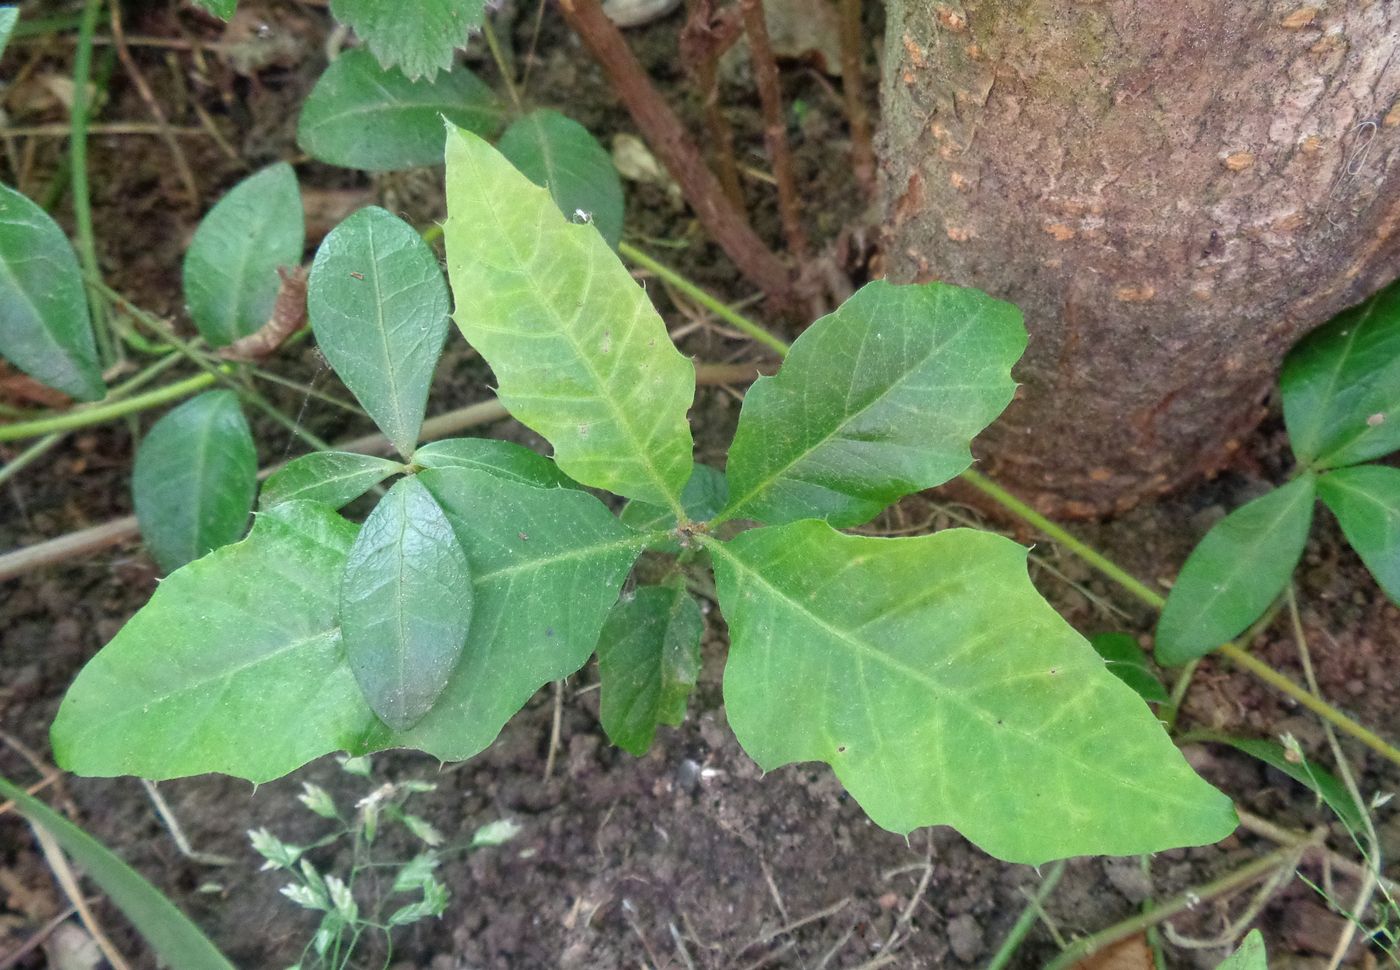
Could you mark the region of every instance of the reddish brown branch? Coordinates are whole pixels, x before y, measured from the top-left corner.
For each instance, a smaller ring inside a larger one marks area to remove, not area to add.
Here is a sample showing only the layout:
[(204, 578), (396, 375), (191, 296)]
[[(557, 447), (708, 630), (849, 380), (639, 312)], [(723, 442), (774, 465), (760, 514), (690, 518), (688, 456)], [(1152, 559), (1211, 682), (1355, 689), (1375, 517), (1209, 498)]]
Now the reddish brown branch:
[(778, 70), (767, 28), (765, 13), (761, 0), (742, 0), (741, 4), (749, 43), (752, 66), (759, 95), (765, 128), (765, 139), (777, 186), (780, 219), (791, 251), (799, 261), (804, 261), (808, 253), (808, 241), (801, 222), (801, 204), (796, 188), (791, 154), (787, 138)]
[(869, 193), (874, 189), (875, 163), (869, 117), (863, 97), (862, 68), (862, 31), (861, 12), (862, 0), (841, 0), (842, 29), (840, 34), (843, 90), (852, 143), (852, 159), (853, 173), (861, 186)]
[(732, 47), (743, 31), (736, 7), (715, 12), (713, 0), (691, 0), (690, 14), (680, 36), (679, 43), (682, 62), (695, 80), (702, 102), (706, 124), (712, 143), (712, 153), (717, 166), (719, 179), (726, 193), (737, 209), (743, 211), (745, 202), (734, 150), (734, 136), (732, 128), (719, 106), (718, 66), (720, 58)]
[(783, 262), (749, 226), (745, 217), (736, 209), (707, 165), (683, 125), (655, 88), (616, 27), (603, 11), (599, 0), (556, 0), (561, 13), (600, 64), (648, 144), (678, 184), (701, 224), (742, 273), (769, 296), (787, 302), (792, 288), (792, 277)]

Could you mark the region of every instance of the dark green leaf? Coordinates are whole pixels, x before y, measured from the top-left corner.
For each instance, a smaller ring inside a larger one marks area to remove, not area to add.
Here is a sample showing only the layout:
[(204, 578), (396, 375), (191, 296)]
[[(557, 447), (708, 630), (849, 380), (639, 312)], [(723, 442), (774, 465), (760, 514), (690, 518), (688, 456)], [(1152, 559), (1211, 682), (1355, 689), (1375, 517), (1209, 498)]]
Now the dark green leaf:
[(19, 8), (12, 6), (1, 6), (0, 11), (0, 57), (2, 57), (14, 28), (18, 20)]
[(263, 510), (284, 502), (302, 500), (318, 502), (339, 509), (367, 492), (388, 478), (405, 470), (405, 466), (398, 462), (375, 456), (343, 452), (318, 452), (295, 459), (269, 477), (262, 487), (258, 504)]
[(366, 50), (344, 52), (319, 79), (304, 104), (298, 126), (298, 145), (313, 157), (332, 164), (374, 172), (443, 164), (443, 118), (483, 135), (491, 135), (500, 129), (502, 113), (494, 92), (466, 68), (458, 67), (432, 81), (411, 81), (398, 71), (382, 69)]
[(8, 187), (0, 184), (0, 322), (0, 354), (39, 381), (80, 400), (95, 400), (105, 395), (80, 269), (71, 245), (57, 224), (35, 203)]
[(158, 779), (218, 771), (259, 783), (276, 778), (323, 754), (358, 747), (370, 730), (382, 727), (366, 703), (346, 662), (336, 615), (340, 577), (357, 529), (323, 505), (293, 501), (258, 514), (252, 534), (172, 574), (111, 642), (86, 665), (66, 695), (51, 732), (57, 764), (80, 775), (129, 775)]
[(1333, 774), (1299, 754), (1273, 741), (1258, 739), (1238, 738), (1211, 731), (1190, 732), (1183, 741), (1207, 741), (1228, 745), (1268, 765), (1299, 782), (1317, 794), (1337, 815), (1350, 831), (1357, 833), (1364, 829), (1364, 811), (1350, 795), (1343, 784)]
[(1245, 937), (1235, 952), (1218, 966), (1216, 970), (1267, 970), (1267, 957), (1263, 937), (1258, 929), (1253, 929)]
[(594, 229), (567, 221), (547, 193), (519, 173), (500, 153), (472, 133), (453, 128), (447, 142), (447, 189), (449, 217), (445, 230), (449, 274), (457, 300), (456, 321), (466, 337), (492, 367), (499, 384), (499, 399), (518, 420), (537, 431), (553, 445), (558, 467), (577, 481), (631, 498), (676, 507), (692, 468), (692, 441), (686, 415), (694, 396), (694, 366), (673, 347), (662, 321), (640, 287)]
[(383, 209), (369, 206), (344, 220), (325, 238), (317, 252), (308, 282), (307, 301), (308, 315), (319, 346), (338, 375), (402, 455), (411, 456), (416, 445), (432, 377), (448, 331), (449, 295), (437, 258), (413, 227)]
[(1152, 668), (1144, 652), (1133, 637), (1124, 633), (1112, 632), (1095, 635), (1090, 641), (1091, 645), (1104, 660), (1109, 670), (1149, 703), (1165, 703), (1169, 698), (1168, 692)]
[(481, 26), (486, 0), (416, 0), (408, 9), (398, 0), (332, 0), (331, 11), (337, 19), (353, 28), (385, 68), (399, 68), (407, 76), (414, 79), (425, 75), (431, 80), (438, 70), (450, 70), (454, 50), (465, 46), (472, 32)]
[(747, 517), (774, 524), (806, 518), (822, 518), (840, 527), (864, 523), (901, 496), (937, 485), (966, 469), (971, 462), (970, 441), (1007, 406), (1016, 387), (1009, 373), (1027, 343), (1019, 310), (978, 291), (936, 283), (900, 286), (877, 280), (866, 285), (834, 313), (817, 321), (794, 343), (777, 376), (760, 378), (747, 393), (727, 465), (731, 499), (723, 517)]
[(1161, 664), (1174, 667), (1204, 655), (1247, 629), (1285, 588), (1303, 552), (1312, 519), (1316, 478), (1309, 473), (1242, 506), (1215, 525), (1192, 551), (1171, 590), (1156, 629), (1155, 658)]
[(0, 797), (14, 801), (16, 808), (30, 823), (47, 831), (54, 840), (111, 899), (166, 965), (184, 970), (233, 970), (233, 966), (190, 919), (163, 894), (100, 842), (7, 780), (0, 777)]
[(623, 190), (621, 180), (609, 154), (582, 125), (555, 111), (540, 109), (523, 116), (509, 126), (498, 141), (498, 150), (535, 184), (546, 187), (565, 217), (575, 221), (590, 220), (611, 247), (616, 248), (621, 236), (624, 211)]
[(208, 391), (170, 411), (155, 424), (137, 449), (132, 478), (133, 499), (142, 535), (162, 570), (168, 573), (242, 536), (256, 491), (256, 455), (251, 433), (233, 391)]
[(592, 654), (605, 618), (644, 540), (620, 526), (599, 500), (581, 490), (533, 487), (470, 468), (427, 469), (417, 476), (446, 513), (469, 560), (475, 596), (473, 620), (464, 654), (444, 693), (426, 717), (409, 731), (391, 734), (386, 730), (368, 740), (367, 748), (415, 747), (444, 760), (464, 760), (492, 743), (502, 726), (541, 686), (577, 671)]
[(1128, 855), (1218, 841), (1237, 824), (1229, 800), (1194, 774), (1153, 714), (1036, 592), (1026, 572), (1027, 549), (995, 534), (957, 528), (921, 537), (888, 539), (842, 535), (821, 521), (808, 520), (778, 527), (751, 530), (726, 543), (706, 541), (716, 567), (718, 595), (732, 638), (724, 685), (728, 721), (742, 745), (765, 771), (800, 761), (826, 761), (875, 823), (900, 834), (925, 825), (949, 824), (990, 853), (1008, 861), (1037, 864), (1053, 858), (1093, 854)]
[[(707, 465), (696, 463), (681, 496), (681, 504), (686, 515), (692, 522), (706, 522), (719, 513), (728, 499), (728, 486), (723, 472)], [(627, 502), (620, 515), (621, 522), (640, 531), (670, 531), (677, 526), (676, 512), (665, 507), (637, 501)]]
[(1400, 604), (1400, 469), (1382, 466), (1365, 465), (1338, 470), (1324, 475), (1318, 481), (1318, 494), (1336, 516), (1348, 541), (1357, 552), (1379, 584), (1393, 602)]
[(295, 172), (288, 163), (277, 163), (247, 178), (230, 190), (199, 223), (183, 263), (184, 293), (193, 322), (209, 344), (218, 348), (259, 330), (268, 320), (281, 285), (278, 267), (290, 269), (300, 265), (304, 243), (304, 216)]
[(701, 666), (700, 643), (705, 624), (697, 603), (683, 588), (672, 586), (643, 587), (614, 606), (609, 614), (598, 643), (599, 672), (601, 680), (600, 719), (611, 741), (637, 756), (647, 753), (659, 724), (679, 725), (684, 718), (687, 700), (696, 683)]
[(350, 667), (373, 710), (389, 727), (404, 731), (423, 718), (437, 700), (461, 657), (472, 616), (473, 592), (468, 558), (441, 508), (416, 477), (399, 480), (365, 522), (349, 554), (340, 588), (342, 633)]
[(509, 442), (483, 438), (460, 438), (443, 440), (423, 445), (413, 454), (413, 462), (425, 468), (461, 468), (476, 469), (523, 484), (545, 487), (559, 487), (578, 488), (579, 486), (560, 471), (553, 461), (529, 449)]
[(1289, 353), (1280, 378), (1285, 419), (1292, 447), (1299, 460), (1321, 469), (1355, 464), (1400, 449), (1400, 284), (1393, 284), (1364, 303), (1345, 312), (1308, 336)]

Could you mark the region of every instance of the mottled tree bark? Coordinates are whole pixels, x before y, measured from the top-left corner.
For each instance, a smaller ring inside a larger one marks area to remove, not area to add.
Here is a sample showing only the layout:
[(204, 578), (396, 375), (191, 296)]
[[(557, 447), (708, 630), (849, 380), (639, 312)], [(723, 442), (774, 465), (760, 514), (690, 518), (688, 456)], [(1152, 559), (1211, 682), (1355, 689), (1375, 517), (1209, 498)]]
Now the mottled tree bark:
[(1016, 401), (981, 446), (990, 472), (1058, 515), (1093, 515), (1120, 510), (1220, 467), (1256, 422), (1282, 356), (1300, 335), (1400, 274), (1400, 4), (1392, 0), (1314, 0), (1310, 3), (1236, 0), (889, 0), (881, 158), (889, 276), (899, 281), (939, 279), (980, 288), (1022, 306), (1032, 337)]

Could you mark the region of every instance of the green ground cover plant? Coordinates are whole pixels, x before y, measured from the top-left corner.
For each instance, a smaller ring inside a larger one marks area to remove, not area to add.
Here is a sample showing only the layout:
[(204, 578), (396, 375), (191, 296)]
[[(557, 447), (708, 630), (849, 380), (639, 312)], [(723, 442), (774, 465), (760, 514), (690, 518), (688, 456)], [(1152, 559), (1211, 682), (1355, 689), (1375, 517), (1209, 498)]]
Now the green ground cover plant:
[[(292, 427), (314, 450), (260, 479), (245, 405), (272, 411), (228, 379), (298, 281), (306, 231), (295, 169), (281, 161), (244, 178), (207, 212), (189, 244), (181, 279), (197, 341), (187, 342), (104, 287), (80, 201), (78, 250), (40, 204), (0, 185), (0, 353), (41, 382), (85, 403), (68, 413), (0, 429), (0, 439), (64, 430), (186, 399), (149, 428), (136, 453), (131, 488), (143, 538), (165, 577), (152, 599), (86, 667), (71, 687), (51, 731), (57, 763), (78, 774), (163, 779), (214, 771), (265, 782), (326, 754), (412, 748), (451, 762), (477, 755), (536, 691), (598, 659), (601, 725), (615, 745), (643, 756), (662, 725), (681, 724), (699, 676), (705, 599), (716, 601), (731, 641), (723, 679), (727, 719), (744, 749), (763, 770), (824, 762), (874, 822), (897, 833), (950, 824), (995, 857), (1033, 864), (1079, 855), (1134, 855), (1222, 840), (1238, 822), (1229, 799), (1192, 772), (1168, 733), (1195, 660), (1218, 648), (1394, 760), (1395, 749), (1230, 642), (1280, 609), (1321, 498), (1390, 599), (1400, 602), (1400, 471), (1375, 461), (1400, 447), (1400, 288), (1393, 287), (1309, 337), (1290, 356), (1280, 387), (1298, 469), (1288, 482), (1224, 518), (1202, 541), (1165, 599), (971, 471), (970, 443), (1008, 404), (1026, 335), (1017, 308), (965, 287), (869, 283), (789, 346), (738, 317), (730, 321), (785, 356), (781, 370), (750, 389), (723, 470), (695, 462), (689, 420), (696, 374), (617, 255), (648, 266), (648, 257), (622, 241), (623, 191), (610, 157), (587, 130), (556, 110), (529, 107), (508, 80), (502, 97), (452, 57), (483, 20), (484, 4), (426, 3), (413, 19), (381, 0), (334, 0), (331, 11), (366, 43), (333, 59), (302, 107), (297, 142), (315, 160), (376, 173), (446, 162), (448, 222), (423, 232), (378, 206), (354, 212), (320, 243), (306, 281), (306, 309), (319, 351), (397, 452), (395, 459), (335, 450)], [(1162, 610), (1152, 661), (1132, 636), (1078, 634), (1030, 584), (1026, 547), (990, 532), (961, 528), (901, 539), (849, 534), (902, 498), (961, 476)], [(393, 890), (419, 894), (399, 909), (365, 916), (353, 883), (311, 869), (302, 849), (258, 832), (254, 846), (293, 879), (288, 897), (324, 914), (304, 965), (348, 966), (360, 936), (441, 914), (447, 896), (422, 857), (402, 867)], [(432, 378), (453, 324), (492, 368), (502, 405), (550, 444), (551, 456), (481, 437), (422, 441)], [(1194, 731), (1177, 739), (1230, 745), (1312, 788), (1360, 843), (1372, 811), (1344, 769), (1335, 777), (1290, 742)], [(353, 819), (308, 789), (306, 806), (343, 824), (332, 837), (370, 844), (376, 823), (362, 810)], [(167, 912), (171, 924), (156, 946), (193, 947), (188, 966), (227, 965)], [(123, 385), (104, 378), (126, 347), (157, 358)], [(204, 373), (143, 392), (172, 362), (193, 359)], [(1253, 933), (1226, 966), (1263, 967), (1262, 939)], [(108, 890), (141, 902), (154, 891), (117, 874)], [(75, 854), (116, 873), (96, 849), (64, 830)], [(401, 789), (385, 802), (394, 819), (412, 828)], [(1169, 690), (1152, 663), (1187, 668)], [(0, 51), (18, 18), (0, 7)], [(206, 0), (211, 13), (232, 15), (234, 0)], [(446, 277), (431, 242), (446, 243)]]
[[(414, 230), (384, 210), (363, 209), (323, 242), (309, 278), (309, 315), (322, 351), (401, 453), (402, 464), (320, 454), (291, 464), (270, 482), (250, 536), (180, 568), (75, 681), (53, 727), (56, 758), (71, 771), (162, 778), (215, 770), (266, 781), (324, 753), (414, 746), (449, 761), (477, 753), (538, 688), (583, 666), (609, 629), (604, 678), (628, 657), (616, 687), (605, 678), (606, 727), (635, 751), (658, 722), (675, 721), (693, 672), (700, 627), (684, 584), (688, 574), (711, 564), (732, 644), (724, 683), (729, 720), (745, 749), (766, 769), (808, 760), (827, 762), (875, 821), (897, 832), (950, 823), (995, 855), (1025, 863), (1088, 853), (1129, 854), (1217, 840), (1235, 825), (1229, 800), (1193, 775), (1148, 708), (1030, 586), (1023, 547), (994, 534), (959, 529), (917, 538), (879, 539), (842, 534), (905, 494), (944, 482), (969, 465), (969, 439), (1008, 403), (1025, 334), (1015, 308), (958, 287), (869, 285), (798, 339), (778, 376), (758, 382), (746, 400), (724, 478), (695, 468), (686, 416), (694, 391), (694, 367), (673, 348), (657, 315), (594, 225), (576, 222), (485, 140), (456, 127), (448, 135), (447, 258), (459, 329), (493, 367), (505, 407), (552, 443), (553, 460), (504, 443), (463, 440), (416, 448), (430, 377), (447, 331), (449, 300), (436, 260)], [(618, 596), (639, 553), (675, 548), (673, 584)], [(391, 475), (400, 475), (361, 526), (340, 517), (334, 507)], [(621, 519), (578, 483), (633, 503)]]

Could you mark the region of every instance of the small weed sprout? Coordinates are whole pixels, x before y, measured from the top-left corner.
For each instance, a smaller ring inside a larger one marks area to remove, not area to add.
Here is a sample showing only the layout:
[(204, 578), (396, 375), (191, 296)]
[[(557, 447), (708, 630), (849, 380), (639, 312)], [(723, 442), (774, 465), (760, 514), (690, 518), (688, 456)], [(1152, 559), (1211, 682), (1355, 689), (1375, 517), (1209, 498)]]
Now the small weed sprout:
[[(298, 963), (287, 970), (343, 970), (357, 965), (354, 959), (369, 936), (382, 933), (386, 967), (393, 956), (393, 930), (444, 914), (450, 896), (447, 888), (436, 876), (446, 854), (500, 845), (518, 835), (521, 826), (506, 818), (480, 827), (466, 843), (453, 846), (427, 820), (406, 810), (411, 797), (436, 789), (434, 784), (416, 780), (380, 783), (355, 804), (354, 812), (344, 815), (329, 792), (313, 783), (305, 783), (298, 799), (311, 813), (337, 824), (334, 830), (305, 847), (285, 842), (264, 827), (248, 832), (252, 848), (265, 860), (261, 869), (282, 871), (292, 878), (279, 891), (298, 906), (323, 914)], [(422, 849), (406, 861), (383, 861), (374, 852), (383, 821), (400, 824)], [(308, 856), (315, 851), (348, 840), (351, 850), (350, 870), (342, 875), (320, 870)], [(342, 770), (367, 780), (371, 778), (369, 758), (341, 758)]]

